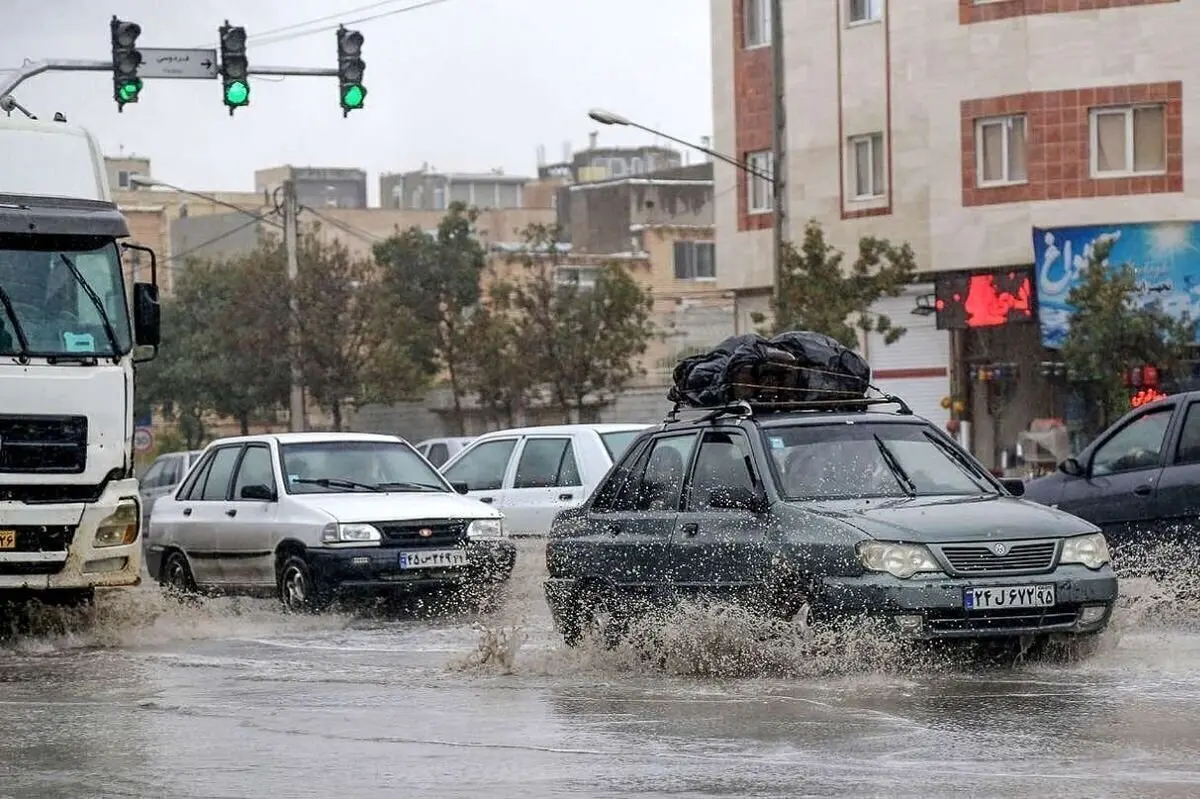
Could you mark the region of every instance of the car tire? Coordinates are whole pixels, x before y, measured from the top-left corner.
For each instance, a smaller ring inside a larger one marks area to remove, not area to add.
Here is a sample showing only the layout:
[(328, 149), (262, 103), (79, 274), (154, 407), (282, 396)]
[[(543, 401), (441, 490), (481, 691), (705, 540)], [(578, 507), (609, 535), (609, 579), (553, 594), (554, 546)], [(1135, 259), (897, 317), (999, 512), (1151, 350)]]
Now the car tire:
[(586, 639), (593, 638), (601, 642), (605, 649), (615, 649), (628, 633), (630, 617), (624, 604), (614, 592), (597, 586), (589, 586), (582, 589), (571, 603), (569, 611), (560, 619), (560, 632), (567, 646), (576, 647)]
[(170, 552), (161, 566), (159, 577), (160, 585), (167, 591), (181, 598), (194, 596), (198, 591), (194, 577), (187, 559), (182, 552), (176, 550)]
[(300, 555), (292, 554), (283, 559), (277, 574), (277, 586), (279, 599), (287, 611), (298, 613), (309, 613), (324, 610), (331, 602), (331, 597), (324, 587), (320, 585), (306, 559)]

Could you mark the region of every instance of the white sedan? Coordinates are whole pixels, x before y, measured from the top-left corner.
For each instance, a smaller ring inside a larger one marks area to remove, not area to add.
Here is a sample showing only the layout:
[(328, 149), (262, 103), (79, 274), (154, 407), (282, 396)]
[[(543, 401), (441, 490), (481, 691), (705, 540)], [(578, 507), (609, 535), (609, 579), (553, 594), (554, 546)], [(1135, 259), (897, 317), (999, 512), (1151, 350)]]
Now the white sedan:
[(546, 535), (559, 512), (582, 504), (591, 494), (617, 458), (650, 425), (628, 424), (577, 424), (521, 428), (492, 432), (477, 438), (442, 467), (442, 473), (459, 491), (501, 510), (511, 535)]

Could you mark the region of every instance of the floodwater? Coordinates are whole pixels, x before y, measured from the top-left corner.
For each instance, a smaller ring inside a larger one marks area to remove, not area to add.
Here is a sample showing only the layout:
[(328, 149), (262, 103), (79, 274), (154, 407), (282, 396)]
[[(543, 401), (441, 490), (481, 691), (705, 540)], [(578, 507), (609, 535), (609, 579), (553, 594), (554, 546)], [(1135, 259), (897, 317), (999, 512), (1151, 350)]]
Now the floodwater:
[(839, 640), (765, 634), (743, 616), (696, 608), (685, 611), (639, 650), (565, 649), (555, 640), (540, 592), (542, 560), (537, 542), (527, 542), (505, 606), (487, 615), (385, 616), (348, 611), (316, 617), (284, 616), (272, 601), (223, 598), (183, 606), (149, 586), (105, 596), (88, 612), (48, 612), (0, 647), (0, 797), (263, 797), (438, 797), (788, 797), (1195, 797), (1200, 786), (1200, 625), (1188, 626), (1195, 607), (1178, 607), (1170, 590), (1153, 584), (1129, 584), (1123, 609), (1098, 651), (1083, 658), (1046, 658), (994, 664), (963, 663), (957, 655), (916, 654), (866, 636)]

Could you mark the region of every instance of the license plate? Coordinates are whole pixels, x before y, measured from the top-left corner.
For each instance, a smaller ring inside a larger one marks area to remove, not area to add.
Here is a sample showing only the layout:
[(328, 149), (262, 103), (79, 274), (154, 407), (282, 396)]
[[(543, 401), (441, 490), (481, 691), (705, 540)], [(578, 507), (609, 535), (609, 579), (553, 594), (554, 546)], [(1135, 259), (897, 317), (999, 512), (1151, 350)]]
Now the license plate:
[(981, 588), (972, 588), (964, 590), (964, 607), (969, 610), (996, 610), (1010, 608), (1042, 608), (1055, 606), (1056, 600), (1055, 585), (1031, 585), (1029, 586), (1016, 586)]
[(440, 550), (405, 552), (399, 553), (399, 565), (401, 569), (448, 568), (454, 568), (467, 566), (469, 561), (467, 555), (464, 551), (456, 549)]
[(0, 550), (10, 550), (16, 548), (16, 530), (0, 530)]

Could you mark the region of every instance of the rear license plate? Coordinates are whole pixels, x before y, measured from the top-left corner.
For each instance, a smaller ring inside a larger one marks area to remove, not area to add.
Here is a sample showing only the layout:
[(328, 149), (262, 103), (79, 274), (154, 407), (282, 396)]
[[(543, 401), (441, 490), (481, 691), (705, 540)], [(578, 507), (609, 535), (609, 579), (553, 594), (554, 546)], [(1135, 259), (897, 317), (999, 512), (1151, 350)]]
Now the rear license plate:
[(0, 550), (10, 550), (16, 548), (16, 530), (0, 530)]
[(466, 552), (456, 549), (440, 550), (404, 552), (399, 553), (399, 565), (401, 569), (454, 568), (467, 566), (469, 562)]
[(1014, 586), (982, 588), (972, 588), (964, 590), (964, 607), (969, 610), (996, 610), (1010, 608), (1042, 608), (1055, 606), (1056, 600), (1055, 585)]

